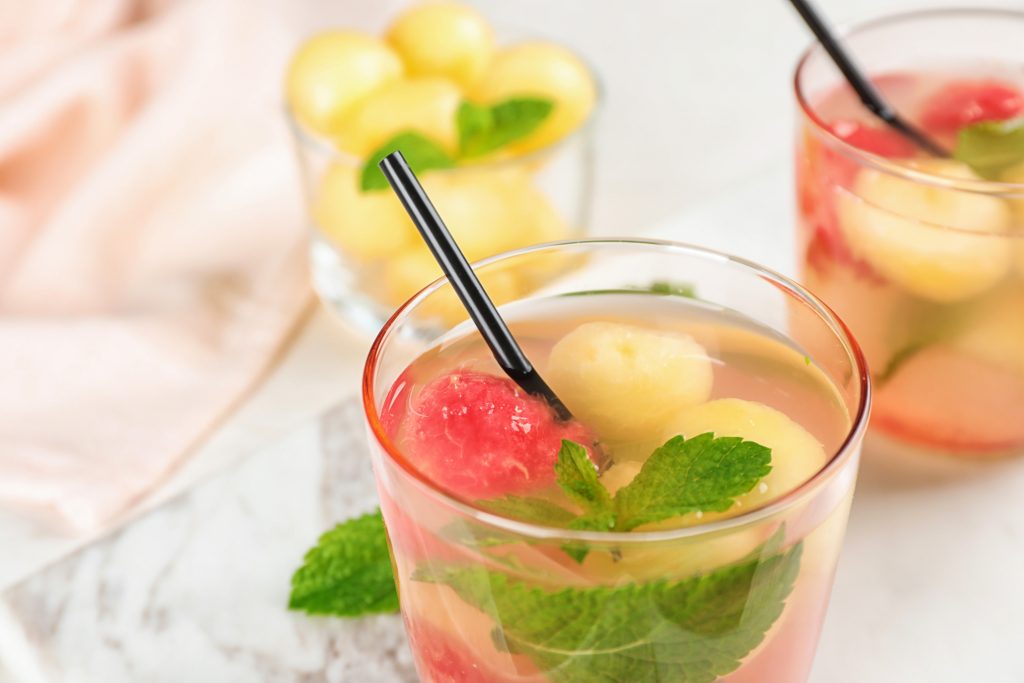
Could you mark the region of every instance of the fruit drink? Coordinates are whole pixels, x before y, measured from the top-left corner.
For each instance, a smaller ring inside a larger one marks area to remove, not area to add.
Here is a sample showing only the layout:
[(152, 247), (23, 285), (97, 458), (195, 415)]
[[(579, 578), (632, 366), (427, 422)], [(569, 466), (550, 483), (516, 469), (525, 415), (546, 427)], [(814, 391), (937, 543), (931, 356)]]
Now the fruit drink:
[[(776, 301), (780, 312), (799, 318), (806, 348), (768, 323), (700, 298), (701, 284), (692, 292), (677, 288), (557, 291), (502, 307), (514, 335), (575, 418), (560, 422), (544, 401), (525, 394), (501, 373), (478, 334), (462, 325), (415, 349), (388, 350), (403, 345), (395, 329), (385, 329), (368, 362), (367, 382), (374, 461), (405, 622), (422, 680), (434, 683), (529, 681), (806, 681), (846, 524), (866, 399), (854, 353), (845, 366), (821, 365), (806, 349), (817, 349), (836, 362), (836, 333), (795, 301)], [(659, 252), (665, 245), (605, 245), (599, 248)], [(371, 382), (386, 365), (394, 375), (375, 389)]]
[(1024, 19), (967, 12), (935, 12), (894, 18), (854, 31), (851, 43), (861, 40), (877, 86), (897, 110), (952, 153), (952, 158), (932, 158), (869, 115), (848, 87), (828, 81), (817, 50), (808, 54), (797, 75), (797, 89), (803, 111), (797, 139), (798, 245), (803, 282), (837, 311), (853, 330), (866, 354), (875, 382), (872, 430), (900, 443), (920, 449), (963, 456), (993, 456), (1024, 452), (1024, 117), (1024, 76), (1018, 67), (999, 63), (1000, 33), (997, 26), (975, 53), (935, 60), (926, 67), (911, 68), (890, 54), (872, 61), (870, 47), (885, 39), (910, 44), (917, 35), (923, 40), (915, 65), (936, 48), (927, 36), (946, 35), (957, 20), (963, 51), (973, 47), (990, 21), (1020, 32)]
[[(325, 31), (311, 37), (296, 50), (286, 76), (287, 103), (303, 174), (311, 224), (313, 278), (320, 295), (354, 320), (376, 330), (395, 307), (441, 273), (375, 164), (388, 152), (401, 150), (471, 261), (532, 244), (577, 236), (584, 230), (590, 189), (591, 119), (598, 100), (597, 82), (588, 65), (568, 47), (541, 39), (499, 40), (489, 22), (470, 6), (455, 2), (428, 2), (414, 5), (396, 17), (381, 36), (345, 29)], [(512, 300), (531, 285), (505, 276), (486, 283), (499, 300)], [(458, 304), (433, 312), (438, 320), (451, 323)]]

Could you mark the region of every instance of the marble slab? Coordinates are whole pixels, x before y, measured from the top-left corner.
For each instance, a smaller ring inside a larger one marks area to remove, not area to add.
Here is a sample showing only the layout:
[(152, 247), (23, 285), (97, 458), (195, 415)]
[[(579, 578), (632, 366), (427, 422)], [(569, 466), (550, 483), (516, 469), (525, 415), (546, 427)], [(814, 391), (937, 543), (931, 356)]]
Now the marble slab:
[(159, 683), (250, 683), (261, 681), (396, 683), (416, 680), (399, 617), (378, 617), (352, 621), (308, 617), (285, 610), (290, 575), (317, 536), (337, 521), (375, 507), (376, 499), (358, 404), (351, 399), (234, 468), (138, 519), (127, 527), (53, 565), (0, 595), (0, 681), (15, 683), (132, 682)]

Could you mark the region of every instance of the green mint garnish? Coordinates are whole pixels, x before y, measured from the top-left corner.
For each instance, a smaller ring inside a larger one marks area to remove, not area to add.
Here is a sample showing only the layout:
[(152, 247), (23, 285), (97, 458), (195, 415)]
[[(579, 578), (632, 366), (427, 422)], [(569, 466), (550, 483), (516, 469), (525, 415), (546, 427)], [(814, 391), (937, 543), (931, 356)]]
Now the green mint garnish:
[(554, 106), (553, 100), (531, 97), (518, 97), (506, 100), (491, 106), (483, 106), (466, 101), (461, 104), (456, 114), (456, 122), (459, 138), (460, 155), (465, 158), (478, 157), (494, 151), (526, 136), (535, 130), (550, 114)]
[(709, 432), (687, 440), (682, 435), (672, 438), (650, 456), (632, 482), (618, 491), (615, 497), (617, 519), (616, 530), (627, 531), (644, 524), (696, 512), (721, 512), (731, 507), (736, 497), (748, 492), (771, 471), (771, 450), (759, 444), (736, 437), (715, 437)]
[[(600, 481), (584, 447), (564, 439), (555, 466), (557, 484), (583, 511), (579, 515), (547, 500), (528, 497), (508, 496), (500, 499), (478, 501), (478, 505), (490, 511), (529, 522), (584, 530), (625, 532), (642, 525), (696, 512), (721, 512), (731, 507), (737, 497), (748, 492), (771, 471), (771, 449), (737, 437), (716, 437), (710, 432), (688, 439), (677, 435), (652, 453), (632, 482), (622, 488), (612, 497)], [(562, 548), (581, 563), (589, 551), (584, 544), (573, 542)]]
[(369, 614), (397, 612), (399, 605), (381, 512), (377, 511), (346, 521), (321, 536), (316, 546), (306, 553), (303, 564), (293, 575), (289, 608), (309, 613), (353, 617)]
[(481, 566), (421, 570), (413, 579), (448, 585), (468, 603), (490, 614), (501, 626), (492, 633), (497, 646), (528, 657), (555, 683), (609, 683), (619, 681), (671, 681), (679, 683), (712, 683), (738, 668), (743, 658), (756, 648), (781, 614), (799, 571), (802, 542), (782, 552), (782, 529), (744, 560), (708, 573), (678, 581), (665, 580), (612, 587), (566, 588), (550, 591), (521, 582)]
[(696, 295), (696, 290), (694, 285), (690, 283), (666, 281), (653, 281), (645, 290), (655, 294), (678, 296), (689, 298), (694, 298)]
[(453, 168), (456, 163), (439, 144), (418, 133), (412, 132), (405, 132), (397, 135), (379, 147), (367, 160), (362, 169), (360, 186), (363, 192), (388, 189), (389, 185), (378, 165), (383, 158), (394, 151), (401, 151), (411, 169), (418, 174), (429, 170)]
[[(494, 513), (527, 522), (580, 530), (629, 531), (641, 525), (699, 511), (723, 511), (732, 506), (736, 497), (749, 491), (770, 471), (771, 449), (736, 437), (719, 437), (709, 433), (689, 439), (677, 435), (652, 453), (632, 482), (611, 496), (601, 482), (584, 446), (564, 439), (555, 463), (556, 483), (583, 512), (577, 513), (543, 498), (511, 496), (479, 501), (480, 507)], [(347, 616), (397, 611), (398, 602), (382, 517), (379, 511), (347, 521), (322, 536), (293, 577), (289, 608), (316, 614)], [(520, 539), (464, 525), (450, 525), (445, 534), (480, 547), (503, 545)], [(581, 563), (590, 551), (584, 543), (565, 544), (562, 550)]]
[(558, 485), (570, 499), (590, 514), (603, 515), (612, 511), (613, 503), (611, 495), (599, 481), (597, 471), (586, 450), (582, 445), (568, 440), (563, 440), (554, 468)]
[(995, 179), (1005, 170), (1024, 161), (1024, 117), (1001, 121), (991, 121), (978, 123), (964, 128), (959, 132), (956, 147), (954, 151), (954, 158), (965, 163), (984, 178)]
[(696, 512), (721, 512), (731, 507), (737, 497), (748, 492), (771, 471), (771, 449), (738, 437), (716, 437), (710, 432), (688, 439), (677, 435), (652, 453), (634, 479), (612, 497), (600, 481), (584, 447), (564, 439), (555, 465), (557, 485), (584, 511), (577, 515), (547, 500), (510, 496), (496, 500), (482, 500), (477, 504), (491, 511), (533, 522), (561, 526), (577, 529), (595, 529), (611, 531), (629, 531), (641, 525)]
[(530, 497), (506, 496), (502, 498), (480, 500), (476, 502), (478, 506), (492, 513), (530, 523), (558, 526), (567, 526), (577, 515), (559, 505), (546, 499)]

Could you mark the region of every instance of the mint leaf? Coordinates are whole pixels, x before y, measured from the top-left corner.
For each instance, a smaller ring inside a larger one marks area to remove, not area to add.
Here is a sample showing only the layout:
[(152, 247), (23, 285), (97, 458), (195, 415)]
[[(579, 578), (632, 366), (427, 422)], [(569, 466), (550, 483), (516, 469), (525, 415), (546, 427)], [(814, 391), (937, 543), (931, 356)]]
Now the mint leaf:
[(554, 468), (558, 485), (572, 501), (579, 505), (588, 513), (612, 513), (612, 499), (606, 488), (599, 482), (596, 467), (591, 460), (585, 447), (572, 441), (563, 439)]
[(666, 281), (653, 281), (645, 290), (655, 294), (678, 296), (689, 298), (694, 298), (696, 295), (696, 290), (694, 285), (690, 283)]
[(661, 581), (612, 587), (564, 588), (553, 591), (519, 582), (502, 573), (477, 566), (420, 571), (414, 579), (448, 585), (469, 604), (488, 613), (500, 625), (493, 634), (497, 644), (511, 652), (527, 655), (554, 683), (595, 683), (672, 681), (676, 683), (711, 683), (737, 669), (743, 658), (756, 648), (781, 614), (800, 568), (802, 542), (782, 553), (782, 529), (748, 558), (710, 573), (675, 582)]
[(617, 519), (615, 530), (627, 531), (644, 524), (698, 511), (723, 511), (731, 507), (736, 497), (748, 492), (770, 471), (771, 451), (762, 445), (736, 437), (715, 437), (711, 432), (688, 439), (680, 435), (672, 438), (650, 456), (632, 481), (617, 492), (614, 500)]
[(493, 106), (483, 106), (466, 101), (461, 104), (456, 114), (456, 124), (459, 135), (460, 155), (466, 158), (478, 157), (501, 148), (530, 134), (548, 117), (555, 105), (551, 99), (528, 97), (509, 98)]
[(418, 133), (412, 132), (404, 132), (393, 137), (376, 150), (367, 160), (362, 169), (360, 186), (363, 192), (389, 189), (389, 184), (378, 166), (381, 160), (394, 151), (401, 151), (411, 169), (418, 174), (429, 170), (453, 168), (456, 163), (439, 144)]
[(398, 600), (382, 514), (378, 511), (344, 522), (321, 536), (316, 546), (306, 553), (303, 564), (292, 577), (292, 587), (288, 608), (314, 614), (354, 617), (366, 614), (397, 612)]
[(991, 121), (978, 123), (961, 129), (958, 135), (958, 140), (953, 154), (954, 158), (965, 163), (983, 177), (996, 180), (1000, 174), (1008, 168), (1024, 161), (1024, 117), (1001, 121)]
[(566, 526), (576, 517), (574, 513), (548, 500), (539, 498), (514, 496), (509, 495), (502, 498), (492, 499), (484, 499), (475, 502), (477, 506), (489, 512), (526, 522), (554, 526)]

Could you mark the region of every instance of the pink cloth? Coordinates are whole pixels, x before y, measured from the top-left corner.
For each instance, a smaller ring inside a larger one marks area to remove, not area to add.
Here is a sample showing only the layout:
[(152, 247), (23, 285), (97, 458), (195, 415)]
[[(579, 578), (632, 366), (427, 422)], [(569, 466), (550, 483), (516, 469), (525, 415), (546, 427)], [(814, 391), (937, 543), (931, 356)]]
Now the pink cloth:
[(131, 504), (163, 477), (259, 380), (310, 299), (305, 270), (305, 238), (295, 168), (279, 113), (280, 81), (289, 42), (259, 10), (260, 3), (237, 1), (56, 0), (0, 2), (0, 504), (54, 514), (76, 528), (92, 530)]

